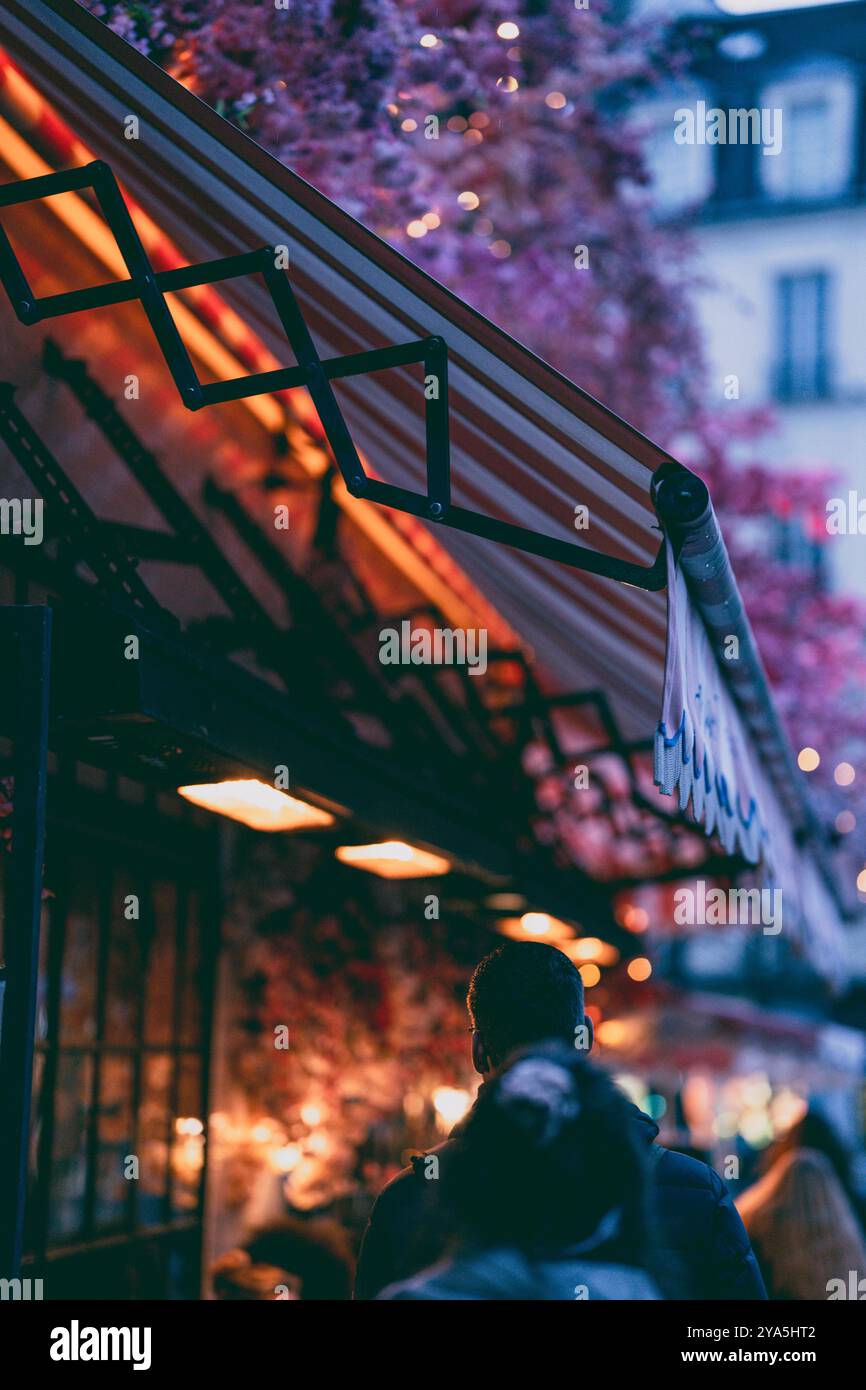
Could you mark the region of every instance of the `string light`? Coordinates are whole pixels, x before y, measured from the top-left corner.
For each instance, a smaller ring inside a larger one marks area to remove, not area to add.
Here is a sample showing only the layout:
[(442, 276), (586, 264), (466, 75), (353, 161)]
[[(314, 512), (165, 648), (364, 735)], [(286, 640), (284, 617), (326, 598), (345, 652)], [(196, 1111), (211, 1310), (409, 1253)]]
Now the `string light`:
[(625, 908), (622, 918), (622, 925), (627, 929), (633, 932), (638, 933), (645, 931), (649, 925), (649, 914), (645, 909), (631, 905)]
[(459, 193), (457, 201), (463, 209), (469, 211), (477, 209), (480, 204), (480, 200), (477, 194), (469, 190)]
[(519, 88), (519, 82), (514, 76), (505, 76), (497, 79), (496, 86), (507, 92), (513, 92)]
[(805, 772), (811, 772), (817, 769), (820, 763), (820, 756), (814, 748), (807, 746), (800, 750), (797, 760), (799, 768)]
[(843, 761), (838, 764), (834, 771), (834, 779), (838, 786), (847, 786), (854, 782), (856, 774), (855, 770), (851, 764)]
[(567, 99), (563, 93), (558, 91), (551, 91), (545, 98), (545, 104), (550, 108), (556, 110), (562, 109), (566, 104)]
[(436, 47), (439, 43), (439, 39), (433, 33), (425, 33), (419, 40), (420, 45), (426, 48), (431, 48)]
[(272, 1151), (269, 1157), (269, 1162), (273, 1171), (280, 1174), (288, 1174), (298, 1165), (302, 1156), (301, 1148), (296, 1144), (287, 1144)]
[(636, 957), (629, 962), (627, 968), (627, 972), (630, 978), (637, 982), (642, 982), (648, 979), (652, 973), (652, 967), (650, 961), (644, 957)]
[(519, 27), (514, 21), (504, 21), (497, 27), (497, 35), (501, 38), (507, 40), (516, 39), (520, 33)]
[(199, 1119), (194, 1117), (178, 1117), (175, 1122), (175, 1130), (179, 1135), (190, 1136), (195, 1136), (203, 1134), (204, 1128), (203, 1122)]

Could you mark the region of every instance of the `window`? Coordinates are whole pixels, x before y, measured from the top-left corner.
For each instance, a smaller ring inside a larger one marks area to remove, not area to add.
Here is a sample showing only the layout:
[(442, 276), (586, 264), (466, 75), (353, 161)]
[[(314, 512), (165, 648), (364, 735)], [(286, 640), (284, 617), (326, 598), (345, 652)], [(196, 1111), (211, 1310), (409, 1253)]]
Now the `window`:
[(828, 314), (829, 276), (824, 272), (782, 274), (777, 281), (777, 306), (778, 344), (775, 374), (775, 394), (779, 400), (787, 401), (820, 399), (830, 395), (830, 367), (828, 359)]
[(759, 157), (759, 170), (765, 192), (777, 200), (823, 199), (839, 196), (850, 186), (853, 168), (855, 98), (853, 86), (846, 74), (837, 72), (821, 74), (812, 72), (772, 84), (761, 93), (761, 106), (781, 112), (781, 149), (777, 155)]
[(674, 139), (677, 126), (676, 111), (683, 107), (694, 110), (699, 98), (712, 105), (712, 99), (696, 89), (684, 89), (664, 99), (641, 105), (629, 114), (642, 145), (642, 152), (651, 183), (652, 200), (662, 214), (673, 215), (698, 206), (711, 196), (714, 183), (713, 149), (705, 143), (678, 144)]
[[(216, 945), (216, 832), (184, 807), (170, 820), (160, 812), (159, 799), (149, 788), (72, 761), (64, 752), (50, 775), (36, 1022), (28, 1195), (26, 1207), (24, 1277), (44, 1278), (46, 1298), (194, 1298), (198, 1296), (202, 1237), (210, 1016)], [(7, 859), (0, 841), (0, 928), (4, 917)], [(0, 740), (0, 803), (9, 759), (9, 740)]]

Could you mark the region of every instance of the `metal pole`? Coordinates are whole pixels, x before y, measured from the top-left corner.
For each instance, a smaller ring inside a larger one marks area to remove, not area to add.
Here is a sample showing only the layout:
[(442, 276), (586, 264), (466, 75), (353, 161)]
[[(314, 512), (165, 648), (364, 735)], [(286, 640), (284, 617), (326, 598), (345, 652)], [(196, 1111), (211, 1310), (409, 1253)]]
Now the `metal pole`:
[(17, 1278), (21, 1258), (26, 1194), (38, 968), (45, 814), (51, 618), (51, 610), (45, 606), (9, 607), (0, 610), (0, 643), (11, 674), (11, 728), (14, 741), (13, 762), (14, 788), (13, 833), (7, 887), (3, 942), (5, 967), (0, 1028), (0, 1277)]

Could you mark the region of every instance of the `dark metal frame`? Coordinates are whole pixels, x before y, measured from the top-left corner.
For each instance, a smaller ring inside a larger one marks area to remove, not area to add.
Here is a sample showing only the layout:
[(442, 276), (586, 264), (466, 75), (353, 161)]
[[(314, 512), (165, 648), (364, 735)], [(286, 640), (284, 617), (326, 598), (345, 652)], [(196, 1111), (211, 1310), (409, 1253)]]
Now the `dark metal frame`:
[[(180, 1068), (188, 1057), (200, 1063), (196, 1113), (207, 1127), (208, 1076), (217, 934), (209, 924), (218, 920), (211, 868), (218, 850), (214, 829), (191, 826), (188, 818), (161, 822), (151, 796), (144, 804), (118, 803), (110, 776), (104, 793), (90, 790), (75, 780), (75, 759), (82, 749), (69, 747), (52, 782), (47, 862), (54, 894), (45, 971), (46, 1036), (35, 1043), (44, 1065), (38, 1096), (39, 1131), (34, 1183), (27, 1206), (26, 1270), (50, 1276), (53, 1289), (107, 1288), (103, 1267), (112, 1250), (133, 1252), (125, 1263), (133, 1288), (114, 1287), (114, 1297), (127, 1295), (145, 1285), (144, 1296), (155, 1296), (146, 1286), (153, 1273), (145, 1252), (158, 1245), (176, 1249), (176, 1242), (191, 1242), (191, 1260), (196, 1269), (201, 1238), (207, 1142), (194, 1212), (177, 1214), (173, 1203), (174, 1179), (171, 1163), (179, 1105)], [(100, 1148), (99, 1120), (103, 1104), (102, 1073), (111, 1058), (127, 1059), (131, 1067), (129, 1153), (141, 1155), (143, 1136), (141, 1127), (145, 1061), (155, 1056), (170, 1059), (171, 1073), (166, 1090), (166, 1164), (164, 1184), (154, 1221), (143, 1221), (140, 1182), (130, 1180), (122, 1216), (109, 1225), (97, 1223), (97, 1204)], [(61, 997), (70, 902), (70, 873), (83, 852), (96, 868), (99, 904), (93, 926), (98, 965), (93, 1002), (94, 1038), (66, 1038), (61, 1031)], [(49, 1224), (56, 1157), (55, 1115), (61, 1063), (71, 1058), (90, 1059), (90, 1075), (82, 1100), (83, 1124), (80, 1150), (86, 1162), (81, 1221), (72, 1237), (51, 1237)], [(124, 856), (136, 865), (136, 887), (142, 906), (134, 1024), (131, 1036), (123, 1041), (106, 1036), (106, 1014), (112, 899)], [(164, 878), (177, 884), (178, 908), (173, 924), (175, 961), (171, 985), (170, 1036), (157, 1041), (145, 1037), (146, 991), (154, 986), (148, 959), (154, 883)], [(181, 1007), (189, 982), (188, 903), (193, 889), (199, 892), (198, 945), (200, 1025), (195, 1039), (181, 1037)]]
[(12, 691), (11, 708), (4, 711), (4, 722), (13, 732), (14, 836), (7, 876), (0, 1028), (0, 1278), (16, 1278), (21, 1260), (32, 1084), (39, 949), (47, 767), (51, 613), (45, 606), (12, 606), (0, 608), (0, 642)]
[[(287, 275), (277, 267), (278, 252), (273, 246), (170, 271), (154, 272), (111, 168), (101, 160), (84, 166), (11, 183), (0, 188), (0, 209), (71, 191), (91, 190), (116, 240), (130, 279), (39, 298), (33, 293), (5, 230), (0, 226), (0, 277), (19, 320), (27, 326), (65, 314), (140, 300), (184, 405), (192, 409), (305, 386), (309, 392), (337, 464), (350, 494), (486, 539), (491, 540), (607, 578), (653, 591), (666, 587), (664, 540), (650, 567), (627, 561), (452, 504), (451, 497), (447, 344), (439, 336), (325, 360), (318, 353)], [(169, 293), (256, 274), (263, 278), (298, 365), (209, 384), (201, 384), (164, 297)], [(426, 376), (435, 378), (437, 390), (429, 396), (425, 389), (426, 469), (426, 495), (367, 476), (330, 382), (421, 362)]]

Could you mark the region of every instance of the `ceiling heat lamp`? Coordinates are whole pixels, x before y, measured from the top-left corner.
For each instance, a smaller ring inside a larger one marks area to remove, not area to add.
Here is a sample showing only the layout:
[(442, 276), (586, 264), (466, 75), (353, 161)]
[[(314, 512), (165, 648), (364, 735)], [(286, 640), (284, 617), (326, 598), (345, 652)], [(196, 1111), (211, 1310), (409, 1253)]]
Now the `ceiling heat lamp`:
[(574, 936), (574, 931), (567, 923), (546, 913), (530, 911), (525, 913), (520, 917), (509, 917), (498, 919), (497, 928), (503, 934), (515, 940), (533, 940), (547, 943), (556, 944), (571, 940)]
[(257, 779), (238, 779), (177, 787), (178, 794), (195, 805), (228, 817), (258, 831), (277, 832), (325, 827), (334, 824), (334, 818), (330, 813), (290, 795)]
[(447, 859), (402, 841), (389, 841), (362, 845), (340, 846), (335, 852), (337, 859), (342, 863), (391, 879), (407, 879), (442, 875), (450, 872), (451, 864)]

